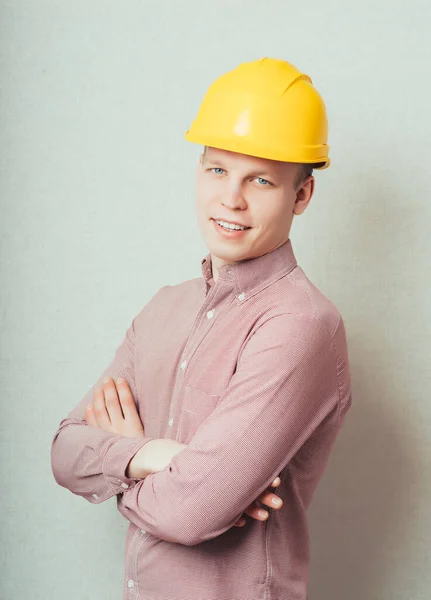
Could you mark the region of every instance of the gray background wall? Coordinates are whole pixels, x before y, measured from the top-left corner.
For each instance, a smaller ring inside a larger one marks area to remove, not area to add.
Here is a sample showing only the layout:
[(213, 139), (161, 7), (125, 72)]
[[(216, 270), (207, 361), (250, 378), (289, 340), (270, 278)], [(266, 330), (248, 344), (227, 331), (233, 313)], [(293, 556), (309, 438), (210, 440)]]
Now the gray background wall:
[(240, 63), (267, 55), (287, 59), (310, 75), (328, 104), (332, 168), (316, 175), (316, 192), (308, 211), (294, 221), (291, 237), (298, 260), (312, 281), (335, 302), (345, 319), (350, 349), (354, 403), (310, 511), (312, 546), (310, 600), (425, 600), (431, 596), (430, 537), (431, 526), (430, 287), (431, 186), (428, 169), (431, 131), (430, 96), (430, 5), (427, 1), (327, 2), (188, 1), (68, 2), (18, 0), (1, 3), (1, 100), (0, 123), (1, 161), (1, 513), (1, 599), (115, 600), (121, 597), (124, 537), (127, 525), (111, 501), (93, 506), (56, 485), (50, 470), (49, 444), (60, 419), (79, 401), (111, 359), (132, 318), (161, 286), (200, 276), (200, 259), (207, 253), (194, 213), (194, 172), (200, 148), (182, 140), (210, 81)]

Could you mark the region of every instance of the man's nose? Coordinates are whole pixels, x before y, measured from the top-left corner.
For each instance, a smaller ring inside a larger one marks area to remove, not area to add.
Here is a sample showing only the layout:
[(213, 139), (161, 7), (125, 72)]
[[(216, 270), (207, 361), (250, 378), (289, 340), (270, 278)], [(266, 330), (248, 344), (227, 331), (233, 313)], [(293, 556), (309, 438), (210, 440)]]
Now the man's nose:
[(232, 208), (243, 207), (245, 204), (245, 200), (242, 187), (241, 182), (233, 180), (229, 185), (223, 200), (223, 204)]

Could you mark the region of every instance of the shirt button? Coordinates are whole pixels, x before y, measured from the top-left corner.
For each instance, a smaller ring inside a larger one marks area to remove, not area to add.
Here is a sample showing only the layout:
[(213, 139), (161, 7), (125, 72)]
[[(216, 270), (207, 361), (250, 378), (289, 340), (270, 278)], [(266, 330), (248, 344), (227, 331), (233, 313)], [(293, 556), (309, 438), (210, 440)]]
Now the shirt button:
[(145, 531), (147, 530), (142, 529), (141, 528), (141, 533), (144, 534), (148, 533)]
[(214, 310), (211, 310), (207, 312), (207, 317), (208, 319), (212, 318), (214, 314)]
[(184, 360), (181, 364), (181, 369), (183, 369), (184, 370), (187, 364), (187, 360)]
[(92, 493), (92, 497), (96, 499), (100, 498), (99, 497), (95, 492), (93, 495)]
[(134, 584), (134, 581), (130, 579), (129, 579), (127, 583), (127, 584), (129, 588), (133, 588)]
[(170, 418), (169, 421), (169, 426), (172, 426), (173, 424), (173, 418)]
[(238, 297), (238, 298), (240, 301), (244, 300), (245, 296), (244, 292), (243, 294), (242, 292)]
[(125, 489), (128, 489), (129, 487), (129, 485), (128, 484), (123, 482), (122, 484), (121, 482), (121, 487)]

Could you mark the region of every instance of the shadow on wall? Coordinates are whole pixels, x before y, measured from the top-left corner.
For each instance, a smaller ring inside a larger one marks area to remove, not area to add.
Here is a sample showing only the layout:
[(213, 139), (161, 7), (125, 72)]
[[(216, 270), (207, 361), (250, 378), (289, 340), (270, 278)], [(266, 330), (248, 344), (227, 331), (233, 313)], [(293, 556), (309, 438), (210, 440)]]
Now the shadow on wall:
[[(407, 433), (414, 430), (415, 420), (405, 343), (414, 347), (408, 320), (411, 300), (404, 276), (414, 277), (411, 253), (419, 249), (409, 232), (416, 230), (419, 216), (414, 210), (395, 217), (393, 207), (406, 206), (409, 191), (402, 195), (401, 186), (396, 187), (396, 174), (391, 173), (393, 189), (388, 189), (387, 178), (379, 190), (361, 180), (353, 193), (349, 242), (344, 240), (347, 252), (351, 253), (354, 268), (346, 279), (346, 285), (353, 285), (350, 297), (356, 299), (347, 315), (343, 312), (347, 332), (352, 381), (352, 406), (336, 443), (326, 471), (309, 510), (311, 541), (311, 555), (309, 589), (309, 600), (379, 600), (395, 598), (394, 592), (403, 593), (396, 585), (397, 573), (402, 580), (410, 568), (403, 559), (408, 551), (409, 530), (414, 522), (418, 499), (413, 490), (420, 480), (420, 457), (415, 457)], [(409, 598), (418, 598), (415, 590), (409, 588)], [(369, 177), (368, 181), (376, 182), (380, 174)], [(416, 578), (410, 576), (412, 588)], [(416, 363), (411, 355), (411, 366)]]

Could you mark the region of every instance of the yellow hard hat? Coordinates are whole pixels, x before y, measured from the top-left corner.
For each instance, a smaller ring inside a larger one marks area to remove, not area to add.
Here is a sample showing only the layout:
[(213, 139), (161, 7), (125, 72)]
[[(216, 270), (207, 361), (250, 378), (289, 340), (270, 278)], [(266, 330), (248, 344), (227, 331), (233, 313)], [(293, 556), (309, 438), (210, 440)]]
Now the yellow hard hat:
[(224, 74), (211, 84), (203, 100), (196, 118), (185, 135), (186, 140), (207, 146), (274, 160), (311, 164), (324, 163), (314, 168), (325, 169), (330, 165), (327, 141), (328, 130), (326, 108), (322, 97), (313, 85), (311, 78), (286, 61), (266, 57), (259, 60), (240, 64), (237, 68)]

